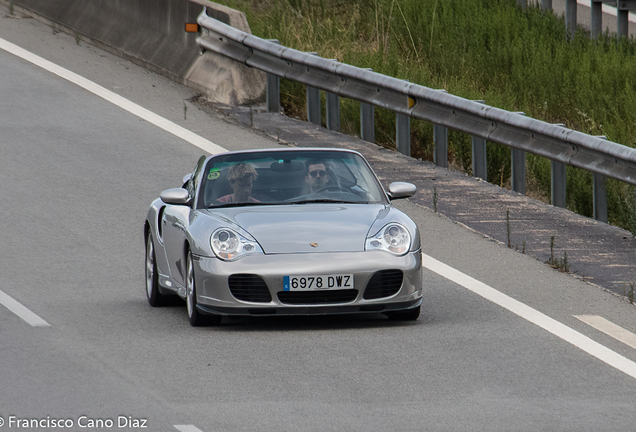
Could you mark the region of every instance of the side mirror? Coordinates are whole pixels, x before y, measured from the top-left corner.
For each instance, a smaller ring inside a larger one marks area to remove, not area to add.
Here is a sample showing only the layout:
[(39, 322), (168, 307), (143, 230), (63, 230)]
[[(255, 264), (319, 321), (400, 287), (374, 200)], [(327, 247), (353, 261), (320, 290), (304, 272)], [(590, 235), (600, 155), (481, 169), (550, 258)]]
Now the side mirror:
[(394, 182), (389, 185), (388, 190), (388, 195), (391, 200), (411, 197), (414, 195), (417, 189), (415, 185), (411, 183), (403, 182)]
[(167, 204), (178, 205), (184, 205), (188, 204), (189, 200), (189, 192), (182, 188), (173, 188), (161, 192), (160, 197), (163, 202)]

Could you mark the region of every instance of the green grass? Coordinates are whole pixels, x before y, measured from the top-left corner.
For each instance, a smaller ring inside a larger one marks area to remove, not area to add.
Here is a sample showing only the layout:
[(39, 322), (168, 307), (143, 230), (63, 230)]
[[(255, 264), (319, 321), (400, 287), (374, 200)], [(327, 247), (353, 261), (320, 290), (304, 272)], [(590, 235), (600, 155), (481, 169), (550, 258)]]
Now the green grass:
[[(591, 40), (588, 33), (580, 28), (571, 40), (566, 39), (564, 19), (537, 7), (518, 8), (514, 0), (226, 0), (220, 2), (245, 12), (253, 34), (265, 38), (279, 39), (282, 44), (302, 51), (317, 51), (319, 55), (434, 88), (446, 89), (449, 93), (470, 99), (483, 99), (489, 105), (512, 111), (523, 111), (529, 116), (552, 123), (564, 123), (567, 127), (594, 135), (606, 135), (610, 140), (632, 147), (636, 147), (636, 42), (624, 38), (620, 41), (608, 34), (601, 35), (598, 40)], [(618, 182), (608, 181), (609, 222), (636, 233), (636, 206), (633, 187)], [(567, 208), (587, 216), (592, 216), (591, 174), (568, 168)], [(510, 175), (510, 151), (507, 147), (488, 143), (488, 180), (499, 185), (506, 185)], [(467, 172), (472, 170), (470, 136), (449, 130), (449, 157), (454, 165)], [(281, 80), (281, 102), (288, 115), (305, 118), (305, 86)], [(429, 160), (433, 158), (432, 125), (419, 121), (412, 121), (412, 156)], [(536, 195), (550, 198), (550, 161), (528, 155), (528, 177), (539, 189)], [(395, 146), (395, 114), (376, 108), (376, 142), (391, 147)], [(359, 103), (342, 99), (342, 131), (359, 135)]]

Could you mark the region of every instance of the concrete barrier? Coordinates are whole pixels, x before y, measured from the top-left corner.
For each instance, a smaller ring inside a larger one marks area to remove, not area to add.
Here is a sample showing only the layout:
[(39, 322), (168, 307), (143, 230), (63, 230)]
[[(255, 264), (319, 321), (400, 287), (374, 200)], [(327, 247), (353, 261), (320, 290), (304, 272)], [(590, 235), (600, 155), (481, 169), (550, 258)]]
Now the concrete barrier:
[(205, 5), (208, 9), (208, 14), (242, 31), (251, 33), (245, 15), (241, 12), (204, 0), (11, 0), (15, 7), (51, 25), (55, 28), (73, 35), (146, 68), (197, 90), (213, 101), (233, 105), (244, 105), (265, 100), (266, 80), (264, 73), (209, 52), (201, 54), (196, 42), (197, 33), (185, 33), (185, 22), (194, 23)]

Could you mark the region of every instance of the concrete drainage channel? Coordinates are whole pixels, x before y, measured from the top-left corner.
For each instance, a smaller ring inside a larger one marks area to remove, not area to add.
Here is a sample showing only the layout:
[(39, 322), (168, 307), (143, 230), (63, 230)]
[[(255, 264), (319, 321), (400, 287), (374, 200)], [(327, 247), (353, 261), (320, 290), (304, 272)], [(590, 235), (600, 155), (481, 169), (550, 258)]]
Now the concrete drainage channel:
[[(29, 14), (53, 27), (198, 91), (206, 97), (191, 101), (212, 114), (233, 121), (284, 144), (306, 147), (342, 147), (354, 149), (365, 155), (380, 178), (389, 182), (396, 179), (409, 181), (417, 185), (419, 191), (411, 201), (449, 218), (493, 239), (545, 262), (552, 258), (562, 259), (566, 252), (571, 273), (622, 296), (625, 283), (629, 287), (636, 279), (632, 269), (636, 267), (636, 241), (631, 233), (537, 201), (468, 176), (413, 159), (361, 140), (276, 114), (267, 113), (265, 107), (253, 104), (265, 100), (265, 74), (209, 52), (200, 55), (195, 33), (185, 33), (185, 22), (194, 23), (204, 4), (208, 9), (208, 14), (245, 32), (250, 30), (243, 13), (202, 0), (162, 0), (154, 3), (152, 8), (140, 0), (126, 2), (69, 0), (60, 0), (54, 4), (46, 0), (17, 0), (10, 3), (18, 10)], [(252, 104), (252, 108), (237, 105)]]

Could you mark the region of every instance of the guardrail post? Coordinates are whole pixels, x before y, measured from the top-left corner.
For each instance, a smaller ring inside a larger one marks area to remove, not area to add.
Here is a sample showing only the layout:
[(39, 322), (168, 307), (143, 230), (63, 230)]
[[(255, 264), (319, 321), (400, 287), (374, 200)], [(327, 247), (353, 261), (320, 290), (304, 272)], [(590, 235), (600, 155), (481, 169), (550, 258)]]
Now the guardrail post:
[(278, 76), (268, 73), (267, 74), (267, 94), (266, 98), (267, 108), (267, 112), (274, 113), (280, 113), (280, 79)]
[(551, 163), (551, 204), (554, 206), (564, 208), (566, 207), (566, 167), (564, 163), (552, 160)]
[[(511, 148), (511, 189), (514, 191), (525, 195), (526, 191), (526, 152), (522, 150)], [(515, 112), (515, 114), (525, 116), (525, 112)]]
[(629, 10), (622, 9), (620, 5), (620, 1), (616, 1), (617, 23), (617, 30), (618, 38), (621, 38), (623, 36), (628, 37), (629, 33), (628, 31), (629, 19)]
[(330, 130), (340, 132), (340, 99), (338, 95), (330, 92), (326, 92), (326, 104), (327, 128)]
[(576, 31), (577, 25), (577, 0), (566, 0), (566, 4), (565, 21), (567, 37), (570, 39), (573, 39)]
[(448, 129), (443, 126), (435, 124), (433, 131), (433, 136), (435, 148), (434, 149), (434, 163), (438, 166), (448, 168)]
[(307, 113), (308, 121), (312, 123), (321, 126), (321, 110), (320, 89), (308, 86), (307, 85), (306, 89)]
[(591, 5), (591, 36), (593, 39), (597, 39), (599, 34), (602, 32), (602, 7), (603, 3), (600, 1), (592, 0)]
[(402, 154), (409, 156), (411, 155), (411, 145), (410, 122), (410, 117), (406, 115), (397, 113), (396, 116), (396, 147), (398, 151)]
[(375, 144), (374, 133), (374, 106), (360, 101), (360, 121), (361, 139)]
[(603, 222), (608, 223), (608, 216), (607, 197), (605, 185), (605, 177), (599, 174), (593, 173), (593, 213), (594, 219)]
[[(360, 131), (361, 139), (375, 144), (374, 129), (374, 105), (360, 102)], [(368, 68), (363, 69), (367, 71), (371, 71), (374, 69)]]
[(511, 148), (511, 187), (513, 191), (520, 193), (525, 195), (526, 191), (526, 152), (522, 150), (514, 148)]
[[(487, 149), (486, 140), (483, 138), (472, 136), (472, 155), (473, 175), (487, 181)], [(485, 100), (474, 100), (479, 103), (485, 104)]]
[[(280, 79), (278, 76), (268, 73), (266, 75), (266, 98), (267, 112), (280, 113), (281, 108), (280, 105)], [(268, 39), (267, 41), (277, 44), (281, 44), (278, 39)]]
[(472, 151), (473, 173), (474, 177), (478, 177), (482, 179), (487, 181), (487, 159), (486, 152), (487, 148), (485, 139), (480, 137), (472, 136)]
[[(411, 156), (411, 139), (410, 126), (411, 120), (410, 116), (402, 114), (396, 113), (396, 147), (399, 152), (407, 156)], [(411, 107), (410, 103), (411, 101), (410, 97), (407, 96), (406, 100), (409, 108)], [(403, 80), (407, 82), (409, 80)]]

